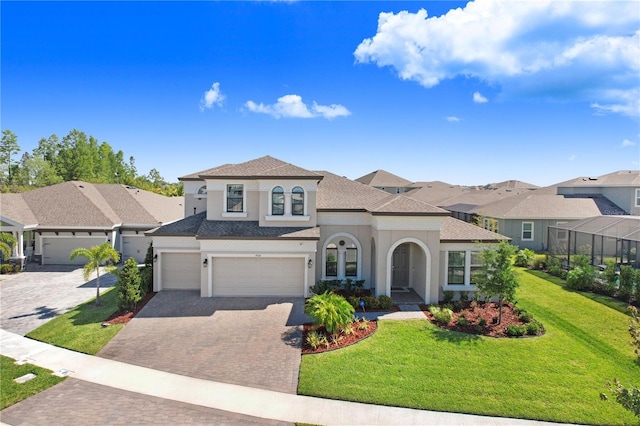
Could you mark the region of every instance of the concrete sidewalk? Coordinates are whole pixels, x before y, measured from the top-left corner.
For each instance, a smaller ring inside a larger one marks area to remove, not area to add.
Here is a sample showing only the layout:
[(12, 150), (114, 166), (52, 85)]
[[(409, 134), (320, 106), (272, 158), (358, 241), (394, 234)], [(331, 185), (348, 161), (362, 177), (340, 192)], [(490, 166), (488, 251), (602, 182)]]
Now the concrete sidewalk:
[(283, 393), (210, 381), (168, 373), (75, 352), (32, 340), (11, 332), (0, 330), (0, 354), (19, 360), (26, 360), (33, 364), (56, 371), (67, 371), (69, 376), (85, 381), (141, 394), (260, 418), (325, 425), (510, 425), (552, 424), (517, 419), (499, 418), (391, 407), (324, 399)]

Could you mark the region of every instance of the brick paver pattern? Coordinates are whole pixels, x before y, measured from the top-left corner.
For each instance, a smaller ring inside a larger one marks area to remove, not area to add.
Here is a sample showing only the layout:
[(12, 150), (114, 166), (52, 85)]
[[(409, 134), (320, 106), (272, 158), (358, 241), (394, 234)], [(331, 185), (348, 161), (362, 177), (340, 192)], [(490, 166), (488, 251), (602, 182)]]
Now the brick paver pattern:
[(199, 292), (183, 291), (164, 291), (157, 294), (145, 307), (98, 355), (110, 359), (192, 377), (294, 394), (296, 393), (301, 355), (301, 324), (308, 320), (303, 312), (304, 298), (201, 298)]

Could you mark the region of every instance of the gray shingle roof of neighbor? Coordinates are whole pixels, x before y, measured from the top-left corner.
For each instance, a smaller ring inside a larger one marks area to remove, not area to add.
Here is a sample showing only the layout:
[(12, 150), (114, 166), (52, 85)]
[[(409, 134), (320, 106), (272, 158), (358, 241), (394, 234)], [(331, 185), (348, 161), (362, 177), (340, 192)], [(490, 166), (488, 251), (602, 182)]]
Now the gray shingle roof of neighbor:
[(322, 175), (313, 172), (269, 156), (265, 156), (260, 158), (237, 164), (221, 166), (201, 172), (181, 177), (180, 180), (191, 180), (196, 177), (199, 179), (223, 179), (232, 178), (255, 179), (275, 178), (284, 179), (313, 179), (318, 181), (322, 179)]
[(198, 239), (293, 239), (297, 240), (308, 239), (318, 240), (320, 236), (320, 232), (318, 227), (260, 227), (258, 221), (234, 221), (206, 220), (206, 212), (202, 212), (175, 222), (168, 224), (146, 234), (158, 236), (194, 236)]
[(532, 190), (525, 188), (511, 188), (505, 187), (497, 189), (482, 189), (460, 186), (454, 186), (452, 187), (425, 187), (408, 192), (406, 195), (412, 198), (450, 210), (455, 211), (466, 212), (480, 205), (512, 196)]
[(371, 186), (376, 187), (404, 187), (412, 184), (412, 182), (384, 170), (377, 170), (359, 178), (355, 179), (355, 181)]
[(440, 234), (440, 238), (441, 242), (481, 242), (488, 243), (499, 242), (503, 240), (510, 240), (510, 238), (493, 232), (463, 221), (450, 217), (448, 217), (443, 221)]
[(595, 186), (599, 187), (608, 186), (636, 186), (640, 185), (640, 170), (622, 170), (595, 177), (579, 177), (575, 179), (564, 182), (558, 185), (565, 186)]
[(513, 219), (577, 219), (598, 216), (604, 214), (624, 214), (623, 210), (603, 196), (597, 195), (564, 196), (557, 194), (557, 185), (529, 191), (500, 200), (481, 205), (470, 210), (471, 213), (498, 218)]
[(320, 171), (316, 173), (323, 174), (324, 178), (318, 185), (317, 204), (318, 211), (354, 210), (366, 211), (376, 214), (398, 214), (435, 215), (448, 216), (449, 212), (429, 204), (415, 200), (403, 195), (394, 195), (367, 185), (324, 171)]
[(33, 213), (24, 199), (21, 193), (0, 193), (0, 216), (7, 218), (26, 226), (30, 226), (37, 225), (38, 221), (36, 217)]
[[(148, 226), (172, 221), (183, 217), (184, 197), (168, 197), (117, 184), (95, 184), (79, 181), (70, 181), (6, 197), (2, 193), (0, 201), (3, 207), (2, 215), (25, 224), (32, 222), (41, 227), (87, 227), (110, 228), (122, 224)], [(26, 210), (17, 215), (19, 220), (9, 216), (19, 208), (24, 209), (26, 205)]]
[(619, 239), (625, 239), (635, 241), (640, 241), (640, 216), (631, 216), (627, 215), (623, 216), (615, 215), (617, 216), (598, 216), (570, 222), (555, 226), (556, 228), (592, 234)]

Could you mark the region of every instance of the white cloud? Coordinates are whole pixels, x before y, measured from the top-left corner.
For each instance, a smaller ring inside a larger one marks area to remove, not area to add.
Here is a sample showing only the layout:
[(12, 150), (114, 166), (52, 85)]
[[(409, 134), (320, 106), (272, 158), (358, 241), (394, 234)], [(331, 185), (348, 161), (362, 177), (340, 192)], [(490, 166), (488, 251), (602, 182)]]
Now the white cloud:
[(220, 90), (220, 82), (214, 82), (212, 86), (209, 90), (205, 92), (203, 97), (200, 102), (200, 110), (204, 112), (204, 109), (211, 109), (215, 105), (221, 107), (226, 97)]
[(487, 103), (488, 101), (488, 99), (481, 94), (482, 93), (476, 91), (473, 95), (473, 99), (474, 103)]
[(337, 104), (325, 105), (320, 105), (314, 102), (310, 108), (304, 103), (301, 96), (294, 94), (281, 96), (275, 104), (270, 105), (261, 103), (258, 104), (250, 100), (246, 102), (244, 106), (251, 112), (268, 114), (276, 118), (311, 118), (322, 117), (330, 120), (338, 117), (351, 115), (351, 113), (347, 108), (342, 105)]
[(636, 142), (626, 139), (625, 138), (622, 142), (621, 146), (624, 147), (636, 146)]
[(456, 123), (461, 121), (462, 120), (458, 117), (454, 116), (447, 116), (445, 119), (449, 122), (456, 122)]
[(357, 62), (393, 67), (402, 79), (415, 81), (427, 88), (435, 86), (443, 80), (459, 76), (472, 77), (499, 86), (505, 96), (529, 97), (542, 99), (588, 101), (600, 112), (611, 112), (635, 116), (640, 115), (637, 76), (640, 71), (640, 20), (637, 1), (551, 1), (474, 0), (462, 8), (454, 9), (439, 17), (429, 17), (425, 9), (415, 12), (379, 13), (377, 33), (373, 37), (365, 39), (354, 51)]

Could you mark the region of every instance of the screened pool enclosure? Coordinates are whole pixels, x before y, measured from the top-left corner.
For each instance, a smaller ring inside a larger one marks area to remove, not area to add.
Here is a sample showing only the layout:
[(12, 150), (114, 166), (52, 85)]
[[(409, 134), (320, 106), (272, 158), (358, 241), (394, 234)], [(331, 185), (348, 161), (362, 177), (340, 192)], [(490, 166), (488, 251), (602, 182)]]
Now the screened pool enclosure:
[(640, 246), (640, 216), (599, 216), (548, 227), (548, 247), (549, 255), (560, 259), (565, 268), (571, 264), (571, 257), (579, 254), (589, 256), (593, 265), (604, 265), (606, 261), (612, 260), (619, 265), (627, 265), (638, 269), (639, 265), (638, 250)]

